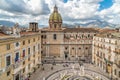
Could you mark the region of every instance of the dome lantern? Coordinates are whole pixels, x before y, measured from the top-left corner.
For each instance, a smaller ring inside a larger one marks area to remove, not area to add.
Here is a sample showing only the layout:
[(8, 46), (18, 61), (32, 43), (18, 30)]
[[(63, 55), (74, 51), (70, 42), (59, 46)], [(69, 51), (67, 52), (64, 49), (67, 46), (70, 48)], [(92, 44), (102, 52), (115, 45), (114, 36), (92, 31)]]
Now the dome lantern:
[(54, 12), (58, 12), (58, 9), (56, 5), (54, 7)]

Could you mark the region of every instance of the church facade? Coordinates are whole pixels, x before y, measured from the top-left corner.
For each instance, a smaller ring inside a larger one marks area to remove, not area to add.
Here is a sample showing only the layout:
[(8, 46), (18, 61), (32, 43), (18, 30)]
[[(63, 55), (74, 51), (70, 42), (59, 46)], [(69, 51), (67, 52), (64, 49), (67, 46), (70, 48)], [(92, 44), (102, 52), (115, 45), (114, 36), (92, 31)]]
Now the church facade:
[(75, 28), (63, 28), (62, 25), (62, 18), (59, 12), (58, 13), (58, 9), (56, 5), (55, 5), (53, 13), (50, 15), (49, 20), (49, 27), (46, 29), (42, 29), (41, 34), (42, 32), (42, 55), (48, 57), (59, 57), (63, 59), (70, 59), (75, 58), (83, 60), (86, 62), (91, 62), (92, 56), (92, 41), (93, 37), (97, 32), (98, 34), (98, 31), (92, 28), (79, 28), (81, 27)]

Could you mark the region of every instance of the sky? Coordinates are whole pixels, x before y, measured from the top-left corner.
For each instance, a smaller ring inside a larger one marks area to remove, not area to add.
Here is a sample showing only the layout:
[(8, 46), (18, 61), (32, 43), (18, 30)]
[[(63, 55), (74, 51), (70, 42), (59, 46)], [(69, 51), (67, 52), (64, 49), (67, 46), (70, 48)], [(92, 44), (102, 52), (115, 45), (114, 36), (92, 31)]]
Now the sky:
[(21, 25), (26, 25), (30, 23), (28, 22), (38, 22), (40, 26), (41, 25), (48, 26), (48, 22), (50, 14), (53, 12), (53, 8), (55, 4), (58, 6), (59, 13), (60, 13), (63, 19), (63, 24), (71, 24), (78, 23), (85, 24), (89, 22), (96, 21), (96, 20), (105, 21), (109, 23), (116, 24), (120, 24), (120, 0), (0, 0), (0, 20), (5, 21), (10, 21), (15, 23), (19, 23)]

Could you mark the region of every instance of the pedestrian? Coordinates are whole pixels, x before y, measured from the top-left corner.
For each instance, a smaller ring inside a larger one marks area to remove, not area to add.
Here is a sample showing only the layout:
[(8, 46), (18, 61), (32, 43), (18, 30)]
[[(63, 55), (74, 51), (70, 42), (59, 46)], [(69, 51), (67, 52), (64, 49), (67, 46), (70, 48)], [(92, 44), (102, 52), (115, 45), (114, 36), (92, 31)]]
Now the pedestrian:
[(53, 70), (53, 66), (52, 65), (51, 70)]

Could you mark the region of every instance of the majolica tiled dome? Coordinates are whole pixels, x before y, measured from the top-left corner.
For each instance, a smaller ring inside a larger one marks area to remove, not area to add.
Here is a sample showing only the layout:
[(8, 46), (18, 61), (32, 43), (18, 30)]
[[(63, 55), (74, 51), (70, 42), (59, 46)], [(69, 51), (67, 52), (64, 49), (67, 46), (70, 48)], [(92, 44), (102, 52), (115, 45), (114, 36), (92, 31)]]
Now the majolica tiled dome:
[(55, 5), (53, 13), (51, 14), (49, 18), (49, 22), (62, 22), (62, 18), (60, 14), (58, 12), (57, 6)]
[(51, 21), (58, 22), (62, 22), (62, 18), (60, 14), (55, 12), (51, 14), (49, 19), (50, 23)]
[(52, 30), (61, 30), (62, 28), (62, 18), (60, 14), (59, 12), (58, 14), (58, 10), (56, 5), (55, 5), (53, 13), (50, 15), (49, 20), (49, 29)]

